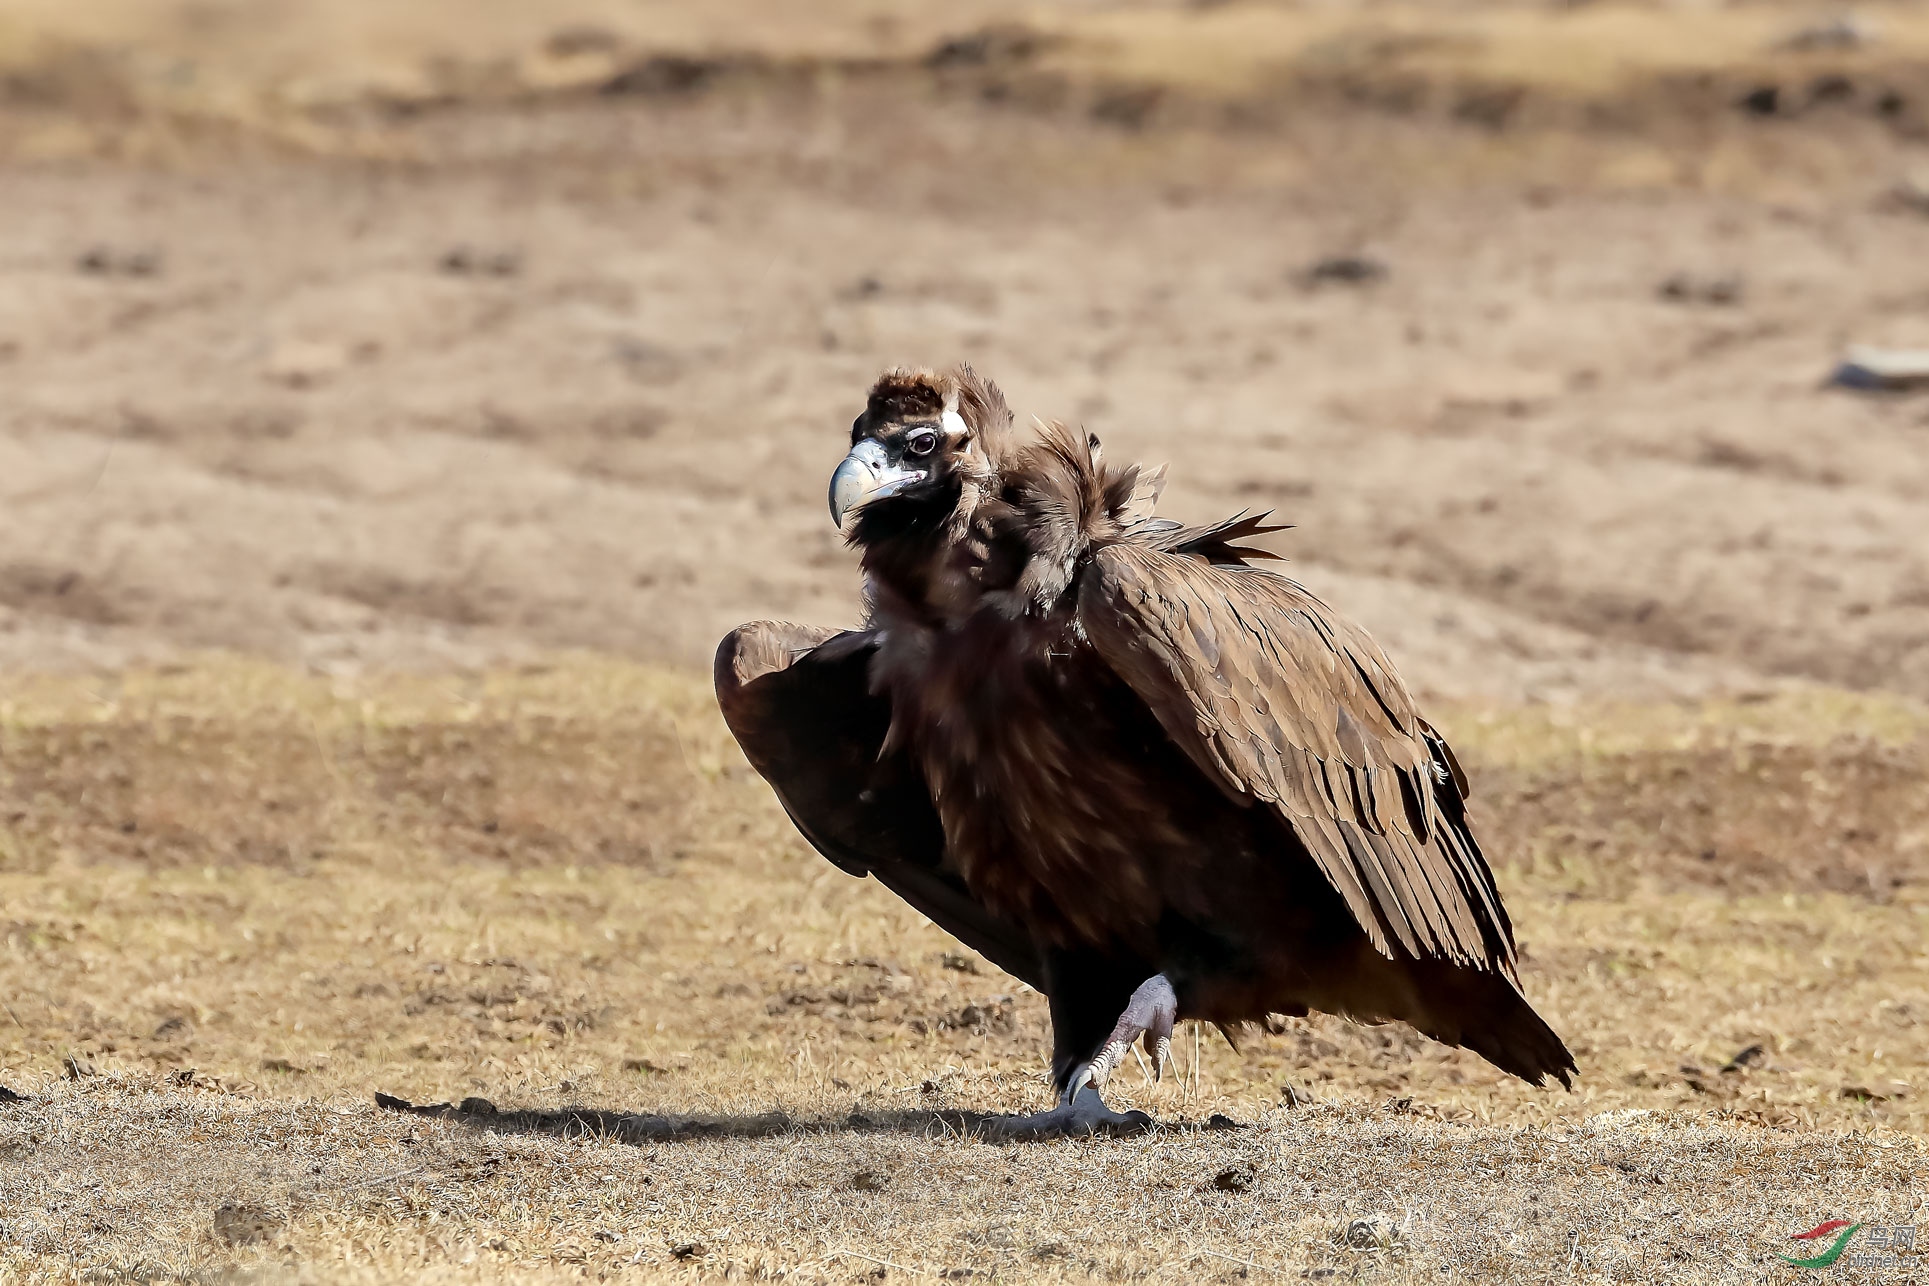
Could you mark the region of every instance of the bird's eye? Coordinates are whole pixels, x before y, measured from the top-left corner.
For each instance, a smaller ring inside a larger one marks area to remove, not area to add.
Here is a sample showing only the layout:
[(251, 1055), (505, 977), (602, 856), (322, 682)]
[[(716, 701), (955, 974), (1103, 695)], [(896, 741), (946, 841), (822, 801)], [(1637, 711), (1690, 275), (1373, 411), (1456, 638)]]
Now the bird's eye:
[(906, 440), (906, 448), (909, 454), (920, 457), (927, 456), (935, 450), (938, 444), (937, 432), (927, 429), (917, 431), (909, 435)]

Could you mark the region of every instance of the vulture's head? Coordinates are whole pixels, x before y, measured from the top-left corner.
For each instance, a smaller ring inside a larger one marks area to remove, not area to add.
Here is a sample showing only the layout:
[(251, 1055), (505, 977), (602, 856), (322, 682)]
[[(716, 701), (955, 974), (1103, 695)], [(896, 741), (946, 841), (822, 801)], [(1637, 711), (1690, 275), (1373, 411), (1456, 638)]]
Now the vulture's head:
[(999, 389), (964, 365), (941, 373), (893, 371), (880, 378), (870, 393), (865, 411), (853, 421), (851, 450), (832, 475), (829, 498), (832, 518), (855, 545), (871, 545), (912, 530), (941, 528), (962, 510), (969, 510), (995, 487), (1000, 458), (1006, 447), (1013, 418)]

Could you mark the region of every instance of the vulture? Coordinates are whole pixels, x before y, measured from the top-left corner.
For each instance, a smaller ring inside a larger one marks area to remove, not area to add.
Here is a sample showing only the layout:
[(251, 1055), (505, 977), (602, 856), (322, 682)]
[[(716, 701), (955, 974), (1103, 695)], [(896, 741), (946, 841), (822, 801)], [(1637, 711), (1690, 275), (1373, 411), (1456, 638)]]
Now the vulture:
[(1049, 998), (1054, 1108), (1001, 1120), (1013, 1134), (1117, 1132), (1149, 1126), (1145, 1113), (1113, 1111), (1101, 1096), (1107, 1080), (1141, 1039), (1157, 1075), (1179, 1019), (1239, 1026), (1318, 1010), (1368, 1022), (1398, 1020), (1539, 1086), (1550, 1076), (1571, 1088), (1572, 1054), (1521, 994), (1511, 922), (1467, 818), (1467, 776), (1373, 639), (1290, 578), (1250, 564), (1274, 556), (1241, 542), (1278, 529), (1262, 513), (1191, 527), (1154, 514), (1165, 472), (1104, 461), (1098, 439), (1049, 421), (1018, 429), (996, 385), (966, 367), (889, 372), (876, 381), (830, 484), (831, 516), (861, 559), (867, 621), (848, 631), (764, 621), (740, 626), (720, 643), (713, 674), (727, 725), (805, 839), (846, 873), (875, 877), (930, 920)]

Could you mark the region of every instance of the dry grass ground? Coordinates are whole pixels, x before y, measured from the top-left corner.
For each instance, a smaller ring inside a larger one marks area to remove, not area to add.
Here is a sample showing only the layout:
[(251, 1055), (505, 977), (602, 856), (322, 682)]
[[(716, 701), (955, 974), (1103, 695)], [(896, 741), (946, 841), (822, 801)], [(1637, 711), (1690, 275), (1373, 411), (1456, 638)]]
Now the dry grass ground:
[[(1584, 1072), (1574, 1093), (1536, 1092), (1403, 1030), (1310, 1019), (1249, 1036), (1241, 1053), (1203, 1039), (1178, 1080), (1120, 1088), (1172, 1127), (1137, 1140), (1001, 1147), (973, 1138), (968, 1114), (1042, 1102), (1043, 1002), (959, 948), (875, 886), (844, 877), (807, 850), (727, 741), (699, 679), (581, 657), (487, 676), (329, 680), (235, 660), (111, 678), (7, 679), (0, 700), (0, 886), (5, 1084), (33, 1101), (0, 1106), (0, 1197), (8, 1273), (59, 1278), (259, 1272), (307, 1278), (652, 1272), (829, 1279), (967, 1269), (1012, 1278), (1280, 1273), (1390, 1279), (1760, 1280), (1787, 1234), (1839, 1213), (1879, 1222), (1921, 1222), (1929, 1129), (1929, 806), (1919, 794), (1929, 714), (1901, 701), (1805, 690), (1754, 704), (1452, 712), (1523, 939), (1527, 990), (1571, 1041)], [(422, 1104), (488, 1100), (433, 1117), (376, 1108), (377, 1091)], [(1219, 1113), (1247, 1128), (1198, 1130)]]

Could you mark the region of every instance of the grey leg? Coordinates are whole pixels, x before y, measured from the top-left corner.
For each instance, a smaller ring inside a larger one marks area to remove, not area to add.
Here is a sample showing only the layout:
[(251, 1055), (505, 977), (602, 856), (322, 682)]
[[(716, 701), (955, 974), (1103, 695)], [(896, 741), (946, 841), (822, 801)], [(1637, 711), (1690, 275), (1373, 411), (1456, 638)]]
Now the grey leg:
[(1133, 1042), (1143, 1038), (1147, 1053), (1153, 1057), (1154, 1077), (1159, 1079), (1171, 1057), (1171, 1034), (1178, 1018), (1178, 1001), (1172, 985), (1163, 974), (1157, 974), (1142, 983), (1134, 992), (1118, 1022), (1100, 1050), (1090, 1061), (1074, 1071), (1066, 1091), (1073, 1094), (1086, 1085), (1099, 1089), (1128, 1054)]
[(1135, 1110), (1121, 1113), (1105, 1105), (1099, 1090), (1128, 1053), (1133, 1042), (1142, 1038), (1155, 1061), (1155, 1075), (1160, 1074), (1170, 1057), (1170, 1037), (1178, 1016), (1177, 996), (1165, 975), (1154, 975), (1135, 990), (1116, 1024), (1095, 1055), (1072, 1069), (1055, 1108), (1029, 1116), (994, 1118), (987, 1131), (997, 1137), (1015, 1139), (1137, 1133), (1151, 1128), (1154, 1121), (1145, 1113)]

